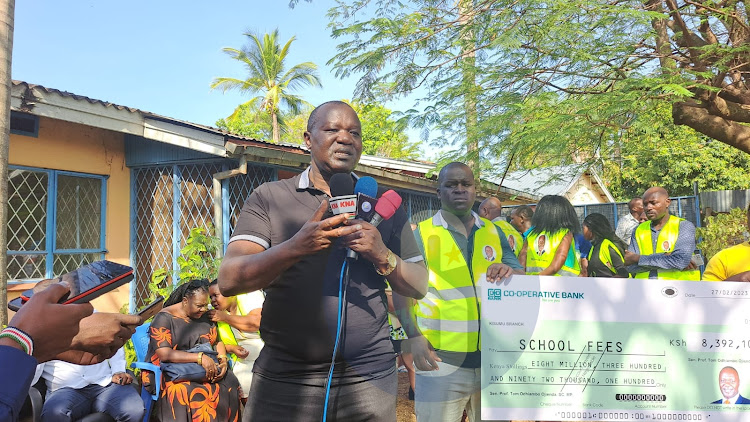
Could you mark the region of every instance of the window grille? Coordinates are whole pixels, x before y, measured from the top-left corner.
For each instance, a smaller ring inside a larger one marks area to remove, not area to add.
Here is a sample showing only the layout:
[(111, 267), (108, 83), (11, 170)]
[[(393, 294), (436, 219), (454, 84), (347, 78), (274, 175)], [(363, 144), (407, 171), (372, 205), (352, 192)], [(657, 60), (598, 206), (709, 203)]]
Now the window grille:
[(173, 184), (174, 179), (172, 166), (133, 169), (131, 173), (131, 202), (132, 206), (131, 217), (133, 224), (131, 228), (131, 264), (134, 268), (135, 279), (132, 283), (131, 288), (136, 307), (141, 307), (149, 296), (148, 285), (152, 274), (156, 269), (163, 268), (171, 269), (173, 261), (173, 249), (172, 245), (173, 233), (173, 203), (174, 199)]
[[(237, 165), (233, 162), (209, 162), (202, 163), (133, 168), (131, 177), (132, 201), (132, 233), (131, 262), (135, 270), (135, 279), (131, 289), (131, 308), (144, 306), (149, 295), (148, 285), (155, 270), (164, 268), (171, 272), (175, 271), (179, 250), (183, 247), (191, 229), (197, 227), (214, 228), (213, 199), (212, 192), (213, 174)], [(223, 203), (228, 205), (223, 211), (229, 218), (226, 224), (232, 224), (222, 233), (214, 234), (227, 241), (227, 233), (231, 233), (245, 199), (254, 188), (267, 181), (275, 180), (276, 172), (274, 168), (248, 165), (248, 174), (224, 180)]]
[(248, 166), (247, 174), (238, 176), (228, 179), (230, 225), (228, 232), (230, 235), (237, 223), (240, 213), (245, 201), (253, 190), (262, 184), (268, 181), (276, 180), (276, 170), (270, 167), (252, 166)]
[(10, 283), (34, 281), (61, 275), (83, 265), (103, 258), (105, 251), (103, 232), (106, 180), (104, 176), (14, 166), (10, 166), (8, 186), (9, 194), (8, 208), (9, 216), (7, 229), (8, 243), (8, 256), (7, 273)]

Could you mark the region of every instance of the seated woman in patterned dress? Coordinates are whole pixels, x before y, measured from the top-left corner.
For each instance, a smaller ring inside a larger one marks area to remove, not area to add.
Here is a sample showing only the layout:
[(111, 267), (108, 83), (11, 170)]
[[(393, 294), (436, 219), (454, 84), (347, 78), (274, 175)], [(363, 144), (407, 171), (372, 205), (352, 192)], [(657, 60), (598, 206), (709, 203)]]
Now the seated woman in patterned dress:
[[(216, 324), (209, 319), (207, 314), (209, 300), (207, 279), (190, 281), (179, 286), (165, 302), (163, 310), (155, 316), (150, 328), (150, 340), (147, 359), (158, 366), (163, 362), (184, 363), (197, 363), (200, 356), (202, 366), (206, 371), (206, 378), (201, 382), (189, 381), (175, 382), (164, 376), (161, 392), (155, 411), (160, 421), (193, 421), (198, 420), (206, 422), (223, 421), (235, 422), (241, 420), (240, 385), (233, 373), (227, 369), (227, 360), (225, 347), (218, 339)], [(202, 343), (209, 343), (220, 353), (218, 366), (211, 357), (186, 351)], [(151, 384), (147, 378), (145, 385)]]

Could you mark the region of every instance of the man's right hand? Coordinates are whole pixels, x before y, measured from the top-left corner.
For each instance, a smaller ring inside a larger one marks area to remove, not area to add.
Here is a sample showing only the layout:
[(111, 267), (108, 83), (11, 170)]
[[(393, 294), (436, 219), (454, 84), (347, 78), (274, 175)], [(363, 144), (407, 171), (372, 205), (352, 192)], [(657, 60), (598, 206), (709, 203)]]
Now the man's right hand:
[(243, 347), (242, 347), (238, 345), (230, 345), (226, 344), (225, 346), (226, 350), (227, 353), (231, 353), (237, 356), (238, 358), (243, 359), (247, 358), (248, 355), (249, 357), (249, 351)]
[(131, 315), (115, 313), (96, 313), (81, 320), (79, 333), (74, 337), (70, 348), (76, 350), (90, 353), (95, 356), (100, 356), (105, 359), (113, 356), (115, 352), (121, 348), (134, 332), (136, 327), (141, 324), (141, 318), (137, 315)]
[(732, 276), (726, 279), (725, 281), (733, 281), (750, 282), (750, 271), (744, 271), (746, 272), (739, 273)]
[(411, 350), (416, 368), (423, 371), (431, 371), (439, 369), (437, 363), (442, 361), (437, 355), (430, 343), (424, 336), (419, 336), (407, 339), (409, 349)]
[(66, 283), (54, 283), (45, 289), (34, 294), (30, 300), (22, 306), (10, 322), (10, 325), (18, 328), (29, 334), (34, 342), (34, 357), (41, 363), (55, 358), (56, 355), (69, 349), (73, 338), (79, 333), (79, 325), (81, 321), (92, 314), (93, 308), (91, 304), (58, 304), (59, 300), (71, 290)]
[(216, 362), (212, 358), (207, 355), (201, 355), (201, 365), (206, 372), (206, 378), (209, 382), (213, 382), (217, 376), (219, 368), (217, 368)]
[(212, 309), (207, 312), (207, 314), (209, 318), (212, 322), (226, 322), (224, 321), (228, 318), (225, 317), (229, 314), (225, 311), (224, 311), (216, 309)]
[(312, 216), (294, 236), (290, 239), (289, 243), (299, 256), (308, 255), (330, 247), (335, 239), (355, 232), (361, 229), (361, 225), (347, 226), (341, 226), (348, 218), (348, 214), (341, 214), (322, 220), (322, 218), (328, 208), (328, 201), (324, 200)]

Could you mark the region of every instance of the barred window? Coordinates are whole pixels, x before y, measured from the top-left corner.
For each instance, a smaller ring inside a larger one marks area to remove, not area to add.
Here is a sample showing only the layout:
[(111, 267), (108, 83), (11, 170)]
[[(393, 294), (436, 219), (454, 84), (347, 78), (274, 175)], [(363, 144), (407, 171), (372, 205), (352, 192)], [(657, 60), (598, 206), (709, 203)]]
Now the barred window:
[(104, 258), (104, 218), (106, 187), (106, 177), (86, 174), (24, 167), (10, 166), (8, 188), (9, 192), (7, 233), (8, 239), (8, 278), (10, 282), (28, 282), (61, 275), (85, 264)]

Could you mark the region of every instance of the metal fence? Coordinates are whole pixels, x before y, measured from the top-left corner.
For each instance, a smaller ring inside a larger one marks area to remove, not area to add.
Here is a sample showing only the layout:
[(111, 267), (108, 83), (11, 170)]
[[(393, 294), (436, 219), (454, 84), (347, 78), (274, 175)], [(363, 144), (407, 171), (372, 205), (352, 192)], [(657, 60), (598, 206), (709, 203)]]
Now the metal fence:
[(432, 195), (414, 191), (400, 190), (399, 193), (403, 200), (402, 204), (406, 211), (412, 224), (417, 224), (426, 219), (431, 217), (439, 210), (441, 205), (439, 200), (435, 194)]
[(750, 190), (726, 190), (722, 191), (704, 192), (699, 194), (700, 200), (701, 208), (710, 208), (714, 212), (728, 212), (734, 208), (739, 208), (746, 209), (746, 208), (750, 202)]
[[(131, 187), (132, 208), (131, 213), (131, 262), (135, 270), (135, 280), (131, 285), (131, 307), (141, 307), (149, 294), (148, 285), (151, 276), (156, 269), (165, 269), (177, 272), (177, 259), (191, 229), (198, 227), (209, 229), (214, 227), (212, 187), (213, 174), (237, 166), (231, 162), (208, 162), (204, 163), (132, 168)], [(259, 184), (276, 179), (276, 170), (270, 167), (250, 166), (247, 174), (222, 181), (222, 205), (226, 229), (218, 235), (226, 244), (231, 228), (236, 222), (245, 199)]]
[[(166, 269), (177, 273), (177, 259), (191, 228), (199, 227), (208, 228), (214, 226), (212, 191), (212, 177), (214, 173), (236, 167), (236, 162), (226, 161), (139, 167), (131, 169), (131, 262), (135, 270), (135, 280), (131, 284), (131, 308), (143, 306), (149, 294), (148, 285), (151, 276), (157, 269)], [(255, 188), (265, 182), (277, 180), (277, 169), (269, 166), (248, 165), (247, 174), (230, 178), (222, 181), (223, 232), (218, 235), (226, 245), (239, 216), (245, 200)], [(411, 222), (416, 223), (433, 215), (441, 206), (436, 196), (414, 191), (400, 190), (404, 207), (408, 212)]]

